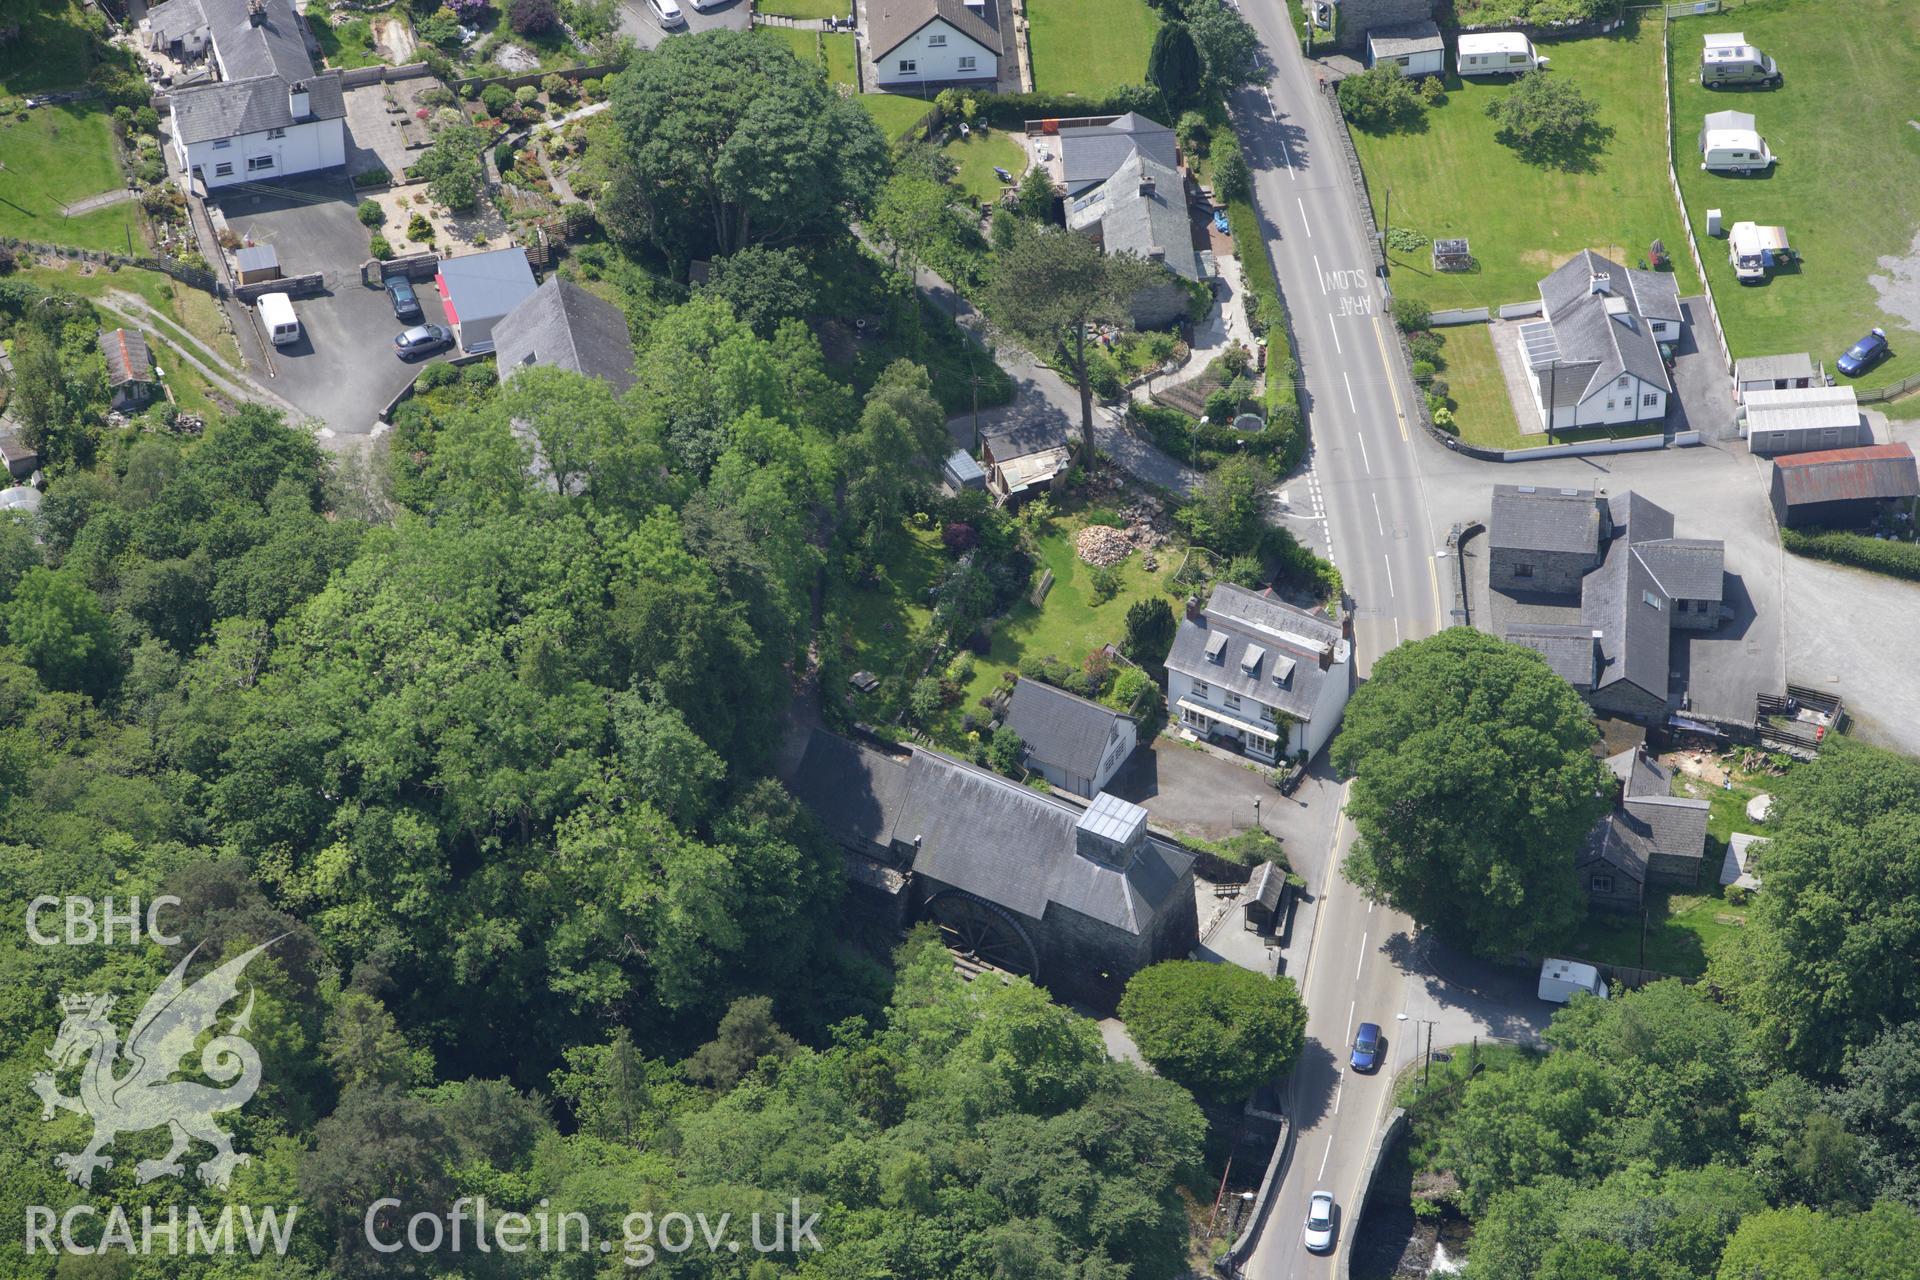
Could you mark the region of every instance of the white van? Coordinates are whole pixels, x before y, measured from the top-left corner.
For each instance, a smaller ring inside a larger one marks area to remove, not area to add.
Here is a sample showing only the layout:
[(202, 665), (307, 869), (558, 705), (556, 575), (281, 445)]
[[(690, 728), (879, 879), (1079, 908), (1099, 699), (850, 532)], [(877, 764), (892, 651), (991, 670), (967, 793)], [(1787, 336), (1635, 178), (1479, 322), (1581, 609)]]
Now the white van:
[(1539, 69), (1548, 62), (1548, 58), (1540, 55), (1527, 37), (1517, 32), (1460, 34), (1456, 46), (1456, 71), (1462, 77), (1501, 75), (1516, 75)]
[(1542, 964), (1537, 990), (1538, 998), (1544, 1001), (1565, 1004), (1575, 995), (1584, 993), (1602, 999), (1608, 998), (1609, 992), (1596, 967), (1590, 964), (1564, 959), (1548, 959)]
[(298, 341), (301, 335), (301, 327), (288, 294), (283, 292), (272, 292), (260, 295), (256, 302), (257, 313), (260, 324), (273, 345), (287, 345)]

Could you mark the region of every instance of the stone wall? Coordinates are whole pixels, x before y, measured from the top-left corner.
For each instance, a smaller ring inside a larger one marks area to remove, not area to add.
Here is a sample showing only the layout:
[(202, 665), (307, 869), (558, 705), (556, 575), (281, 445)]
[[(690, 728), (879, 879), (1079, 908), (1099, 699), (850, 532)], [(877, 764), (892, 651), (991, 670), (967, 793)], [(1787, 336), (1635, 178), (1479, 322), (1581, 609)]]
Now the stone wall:
[[(1492, 589), (1507, 592), (1540, 593), (1578, 597), (1584, 575), (1599, 566), (1599, 558), (1575, 552), (1550, 552), (1493, 546), (1488, 551), (1489, 584)], [(1521, 577), (1517, 571), (1523, 566), (1531, 566), (1531, 577)]]

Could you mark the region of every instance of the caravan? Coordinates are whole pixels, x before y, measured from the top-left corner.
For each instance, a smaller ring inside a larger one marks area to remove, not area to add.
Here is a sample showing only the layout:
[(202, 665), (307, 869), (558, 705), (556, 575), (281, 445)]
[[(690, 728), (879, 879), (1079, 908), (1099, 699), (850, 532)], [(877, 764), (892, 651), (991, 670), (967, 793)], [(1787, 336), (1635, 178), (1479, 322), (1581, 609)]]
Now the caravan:
[(1750, 113), (1722, 111), (1706, 115), (1699, 135), (1702, 170), (1748, 174), (1764, 170), (1777, 160), (1755, 128), (1755, 118)]
[(1458, 38), (1456, 48), (1456, 71), (1462, 77), (1500, 75), (1516, 75), (1542, 68), (1549, 59), (1538, 54), (1530, 40), (1523, 34), (1517, 32), (1461, 34)]

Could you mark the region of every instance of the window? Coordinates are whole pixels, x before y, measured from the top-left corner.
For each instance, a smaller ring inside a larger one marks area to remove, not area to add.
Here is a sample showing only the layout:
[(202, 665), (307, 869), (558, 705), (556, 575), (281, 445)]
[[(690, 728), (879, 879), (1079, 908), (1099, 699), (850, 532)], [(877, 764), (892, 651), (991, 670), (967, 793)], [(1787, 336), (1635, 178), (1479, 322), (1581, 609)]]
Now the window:
[(1406, 56), (1402, 56), (1395, 59), (1397, 65), (1404, 68), (1410, 66), (1410, 57)]
[(249, 173), (258, 172), (272, 169), (275, 163), (274, 156), (256, 156), (248, 158), (247, 169)]
[(1590, 891), (1595, 894), (1608, 895), (1614, 893), (1614, 878), (1610, 875), (1595, 875), (1590, 878)]
[(1643, 405), (1651, 407), (1658, 403), (1658, 394), (1654, 392), (1647, 392), (1643, 398)]
[(1210, 730), (1213, 724), (1209, 717), (1186, 709), (1183, 713), (1183, 720), (1190, 726), (1204, 732)]
[(233, 162), (220, 162), (215, 164), (215, 177), (225, 177), (232, 176), (234, 169)]
[(1643, 602), (1656, 610), (1662, 609), (1662, 600), (1651, 591), (1643, 591)]
[(1532, 578), (1534, 575), (1534, 566), (1529, 563), (1523, 563), (1514, 565), (1513, 574), (1514, 578)]
[(1200, 700), (1206, 700), (1210, 695), (1210, 687), (1206, 682), (1195, 680), (1191, 686), (1191, 696)]
[(911, 75), (917, 73), (917, 61), (910, 59), (902, 59), (898, 65), (898, 73), (904, 75)]
[(1260, 714), (1261, 718), (1264, 722), (1271, 723), (1277, 722), (1278, 714), (1275, 708), (1261, 703), (1260, 708)]
[(976, 56), (961, 56), (958, 60), (958, 69), (962, 71), (970, 71), (975, 69), (976, 65)]
[(1224, 702), (1228, 709), (1233, 710), (1239, 709), (1241, 705), (1241, 700), (1238, 694), (1229, 691), (1224, 693)]
[(283, 139), (286, 135), (286, 130), (283, 128), (273, 128), (268, 131), (268, 138), (271, 140)]
[(1621, 388), (1626, 388), (1629, 384), (1631, 378), (1627, 375), (1622, 375), (1619, 379), (1616, 385)]
[(939, 32), (933, 32), (928, 35), (927, 43), (929, 48), (939, 48), (946, 46), (946, 34)]
[(232, 139), (222, 138), (214, 140), (213, 147), (214, 150), (229, 149), (232, 145)]

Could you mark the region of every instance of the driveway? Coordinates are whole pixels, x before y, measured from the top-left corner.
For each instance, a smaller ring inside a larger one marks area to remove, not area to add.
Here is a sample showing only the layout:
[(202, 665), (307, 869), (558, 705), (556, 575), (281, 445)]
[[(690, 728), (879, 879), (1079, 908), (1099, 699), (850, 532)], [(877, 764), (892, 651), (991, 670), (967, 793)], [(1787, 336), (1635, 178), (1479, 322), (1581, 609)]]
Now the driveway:
[(1711, 324), (1704, 297), (1681, 299), (1684, 318), (1681, 340), (1676, 349), (1672, 373), (1676, 394), (1669, 402), (1668, 427), (1672, 432), (1699, 431), (1704, 441), (1736, 440), (1738, 432), (1735, 420), (1732, 381), (1709, 334), (1704, 349), (1698, 339)]
[[(239, 337), (250, 365), (264, 386), (328, 428), (322, 440), (370, 435), (380, 409), (410, 381), (420, 367), (399, 362), (391, 351), (392, 336), (401, 329), (382, 290), (362, 285), (358, 268), (367, 259), (368, 229), (357, 220), (355, 192), (338, 172), (295, 180), (247, 193), (216, 196), (230, 229), (243, 238), (275, 246), (285, 274), (322, 273), (325, 281), (322, 293), (294, 301), (304, 332), (297, 344), (267, 348), (252, 325), (241, 326)], [(445, 323), (440, 301), (431, 288), (419, 290), (426, 322)]]
[(690, 0), (680, 0), (679, 5), (685, 20), (684, 24), (671, 30), (663, 28), (646, 0), (620, 0), (620, 32), (634, 39), (642, 48), (653, 49), (670, 35), (718, 29), (747, 30), (751, 24), (750, 0), (729, 0), (705, 10), (695, 8)]

